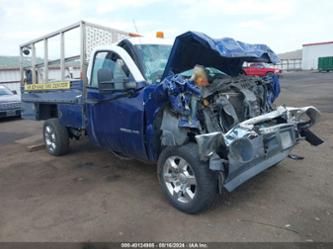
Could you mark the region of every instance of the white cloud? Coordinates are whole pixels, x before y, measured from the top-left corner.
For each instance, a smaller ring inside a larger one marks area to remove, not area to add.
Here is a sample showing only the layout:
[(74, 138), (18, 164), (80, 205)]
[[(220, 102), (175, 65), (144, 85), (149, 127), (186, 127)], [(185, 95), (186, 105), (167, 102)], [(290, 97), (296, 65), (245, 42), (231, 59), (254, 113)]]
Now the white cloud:
[(266, 29), (267, 27), (267, 26), (264, 22), (257, 20), (248, 20), (250, 21), (245, 21), (240, 23), (239, 26), (239, 27), (247, 29), (252, 29), (258, 31), (262, 31)]
[(274, 16), (287, 16), (291, 15), (294, 11), (295, 0), (232, 0), (208, 0), (204, 1), (200, 0), (175, 0), (175, 4), (183, 5), (185, 9), (185, 16), (191, 18), (199, 18), (203, 16), (207, 17), (219, 14), (222, 18), (225, 15), (229, 16), (236, 15), (238, 16), (243, 15), (251, 16), (255, 15)]
[(73, 8), (77, 9), (81, 8), (81, 7), (83, 3), (82, 2), (84, 1), (80, 0), (49, 0), (50, 3), (55, 4), (61, 5), (67, 8)]
[(148, 30), (154, 30), (153, 25), (158, 25), (159, 21), (154, 21), (144, 20), (137, 18), (134, 25), (133, 19), (126, 16), (123, 18), (113, 18), (106, 14), (96, 13), (96, 6), (117, 6), (117, 8), (125, 8), (131, 6), (129, 5), (140, 7), (154, 3), (157, 0), (151, 0), (131, 1), (127, 0), (117, 1), (113, 0), (107, 1), (103, 0), (99, 1), (69, 0), (45, 0), (47, 1), (37, 0), (31, 2), (15, 0), (0, 0), (0, 29), (1, 33), (0, 40), (0, 55), (4, 54), (17, 55), (19, 44), (26, 42), (81, 20), (85, 20), (93, 23), (97, 23), (105, 26), (132, 32), (136, 32), (135, 25), (140, 33), (144, 33)]
[(123, 30), (129, 32), (135, 32), (142, 33), (141, 31), (144, 30), (152, 28), (157, 22), (154, 23), (146, 20), (135, 20), (131, 19), (125, 20), (110, 20), (106, 18), (87, 18), (84, 20), (92, 23), (96, 23), (104, 26), (109, 27), (115, 28), (119, 30)]
[(2, 38), (5, 39), (21, 39), (23, 37), (37, 37), (43, 35), (43, 31), (39, 30), (34, 30), (32, 31), (19, 31), (7, 32), (3, 34), (2, 33)]
[(135, 31), (134, 18), (139, 33), (149, 36), (155, 36), (155, 32), (159, 30), (164, 31), (166, 37), (172, 38), (187, 30), (194, 30), (203, 32), (215, 37), (229, 36), (247, 42), (267, 43), (274, 49), (280, 52), (300, 48), (302, 43), (333, 40), (333, 36), (330, 30), (330, 18), (333, 11), (333, 0), (323, 0), (316, 2), (309, 0), (215, 0), (99, 0), (92, 1), (84, 0), (36, 0), (32, 1), (10, 0), (0, 0), (0, 54), (18, 55), (18, 45), (30, 40), (81, 20), (84, 20), (127, 31)]
[(147, 6), (161, 1), (159, 0), (134, 0), (136, 1), (130, 0), (113, 1), (107, 0), (101, 0), (103, 1), (99, 1), (96, 6), (96, 12), (99, 14), (103, 14), (113, 12), (117, 10), (123, 9), (126, 8), (131, 8)]

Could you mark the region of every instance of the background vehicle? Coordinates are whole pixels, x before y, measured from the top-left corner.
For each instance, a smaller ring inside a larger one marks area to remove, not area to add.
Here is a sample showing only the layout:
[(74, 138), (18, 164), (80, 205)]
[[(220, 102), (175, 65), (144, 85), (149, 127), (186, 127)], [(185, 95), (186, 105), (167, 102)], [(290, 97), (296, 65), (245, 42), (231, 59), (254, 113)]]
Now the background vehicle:
[[(68, 152), (70, 139), (77, 139), (86, 134), (92, 143), (121, 155), (147, 161), (157, 162), (158, 174), (162, 190), (170, 202), (178, 209), (188, 213), (196, 213), (210, 206), (223, 186), (230, 192), (247, 180), (284, 159), (299, 139), (308, 136), (307, 140), (314, 144), (319, 144), (321, 140), (307, 130), (317, 120), (318, 112), (314, 107), (298, 108), (289, 108), (283, 107), (273, 110), (271, 103), (277, 96), (271, 81), (241, 75), (243, 60), (277, 62), (277, 56), (266, 45), (240, 46), (237, 41), (230, 39), (214, 40), (201, 33), (187, 32), (177, 37), (174, 44), (164, 39), (128, 38), (118, 40), (119, 35), (130, 37), (128, 33), (107, 28), (84, 22), (79, 23), (24, 44), (20, 46), (21, 56), (31, 55), (32, 66), (21, 69), (22, 83), (23, 117), (38, 120), (45, 120), (43, 133), (46, 148), (51, 155), (59, 156)], [(60, 34), (61, 47), (60, 60), (51, 61), (46, 57), (41, 64), (35, 63), (35, 44), (42, 41), (47, 52), (47, 39)], [(64, 33), (75, 28), (80, 28), (80, 55), (64, 58), (65, 50)], [(198, 64), (206, 67), (209, 84), (206, 88), (199, 88), (184, 74)], [(67, 61), (79, 60), (82, 79), (76, 78), (65, 80), (64, 73)], [(48, 82), (47, 69), (51, 63), (59, 63), (61, 70), (61, 82)], [(231, 51), (225, 48), (257, 48), (255, 56), (245, 49), (238, 51)], [(32, 75), (31, 80), (23, 77), (29, 69)], [(45, 83), (37, 81), (42, 75)]]
[(0, 86), (0, 118), (5, 117), (11, 117), (20, 116), (21, 114), (21, 100), (20, 98), (15, 91), (12, 92), (11, 90), (4, 86)]
[(280, 73), (281, 75), (282, 71), (283, 70), (267, 66), (263, 63), (250, 63), (249, 66), (243, 68), (245, 75), (252, 76), (261, 76), (259, 77), (269, 76), (275, 74), (279, 75)]

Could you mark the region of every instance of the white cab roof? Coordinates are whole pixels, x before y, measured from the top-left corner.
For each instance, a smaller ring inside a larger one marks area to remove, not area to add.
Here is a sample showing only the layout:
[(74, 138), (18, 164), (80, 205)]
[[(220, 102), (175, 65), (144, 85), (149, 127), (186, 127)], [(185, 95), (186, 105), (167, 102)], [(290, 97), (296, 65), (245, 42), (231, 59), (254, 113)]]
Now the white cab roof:
[(157, 38), (139, 37), (134, 37), (132, 38), (128, 38), (128, 39), (133, 45), (148, 44), (165, 45), (173, 45), (173, 40), (161, 38)]

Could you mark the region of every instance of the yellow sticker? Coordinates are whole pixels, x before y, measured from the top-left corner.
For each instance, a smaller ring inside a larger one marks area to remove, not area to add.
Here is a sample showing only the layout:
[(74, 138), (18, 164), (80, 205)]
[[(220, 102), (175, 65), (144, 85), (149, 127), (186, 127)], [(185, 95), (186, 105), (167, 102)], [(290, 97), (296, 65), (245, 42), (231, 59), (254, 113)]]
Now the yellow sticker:
[(30, 84), (25, 84), (24, 88), (25, 88), (26, 91), (43, 90), (55, 90), (66, 89), (70, 89), (70, 82), (50, 82), (48, 83)]

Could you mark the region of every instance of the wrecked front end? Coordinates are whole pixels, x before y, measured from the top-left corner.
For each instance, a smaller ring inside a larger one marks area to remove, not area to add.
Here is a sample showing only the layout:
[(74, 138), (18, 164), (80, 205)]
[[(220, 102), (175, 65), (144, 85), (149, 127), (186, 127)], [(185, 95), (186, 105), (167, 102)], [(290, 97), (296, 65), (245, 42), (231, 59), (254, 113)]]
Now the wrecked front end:
[[(264, 170), (278, 163), (287, 157), (292, 148), (297, 144), (297, 142), (304, 139), (313, 145), (318, 145), (323, 142), (307, 128), (311, 126), (318, 120), (319, 112), (315, 107), (311, 106), (300, 108), (295, 108), (279, 106), (276, 110), (244, 121), (238, 124), (226, 133), (220, 132), (215, 132), (197, 135), (195, 137), (199, 149), (198, 151), (203, 160), (208, 160), (210, 169), (221, 171), (227, 171), (228, 178), (226, 180), (224, 185), (227, 190), (231, 191), (247, 180)], [(228, 153), (219, 153), (221, 149)]]
[(313, 106), (298, 108), (280, 106), (275, 109), (273, 102), (278, 97), (280, 90), (279, 80), (277, 76), (261, 77), (246, 76), (242, 74), (242, 66), (244, 62), (264, 62), (276, 64), (279, 60), (275, 53), (266, 45), (258, 44), (248, 44), (228, 38), (220, 39), (213, 39), (201, 33), (188, 32), (176, 38), (161, 82), (153, 94), (157, 99), (165, 101), (163, 112), (159, 128), (161, 132), (160, 141), (162, 147), (169, 146), (181, 146), (188, 143), (197, 143), (200, 160), (205, 161), (210, 169), (219, 173), (227, 190), (231, 191), (244, 182), (267, 168), (276, 164), (287, 157), (292, 148), (301, 140), (305, 140), (314, 145), (318, 145), (323, 142), (308, 129), (319, 119), (319, 111)]
[(197, 144), (200, 160), (205, 161), (211, 170), (223, 173), (224, 179), (223, 185), (230, 192), (247, 180), (284, 159), (295, 145), (301, 140), (306, 140), (315, 146), (323, 142), (308, 129), (319, 119), (319, 111), (313, 106), (298, 108), (280, 106), (273, 109), (272, 101), (274, 97), (274, 84), (278, 83), (273, 78), (264, 78), (244, 76), (232, 77), (226, 75), (211, 79), (209, 85), (205, 87), (199, 87), (191, 80), (180, 75), (173, 75), (165, 79), (161, 85), (167, 97), (168, 101), (163, 111), (162, 123), (160, 128), (162, 132), (161, 139), (162, 146), (179, 146), (192, 142)]

